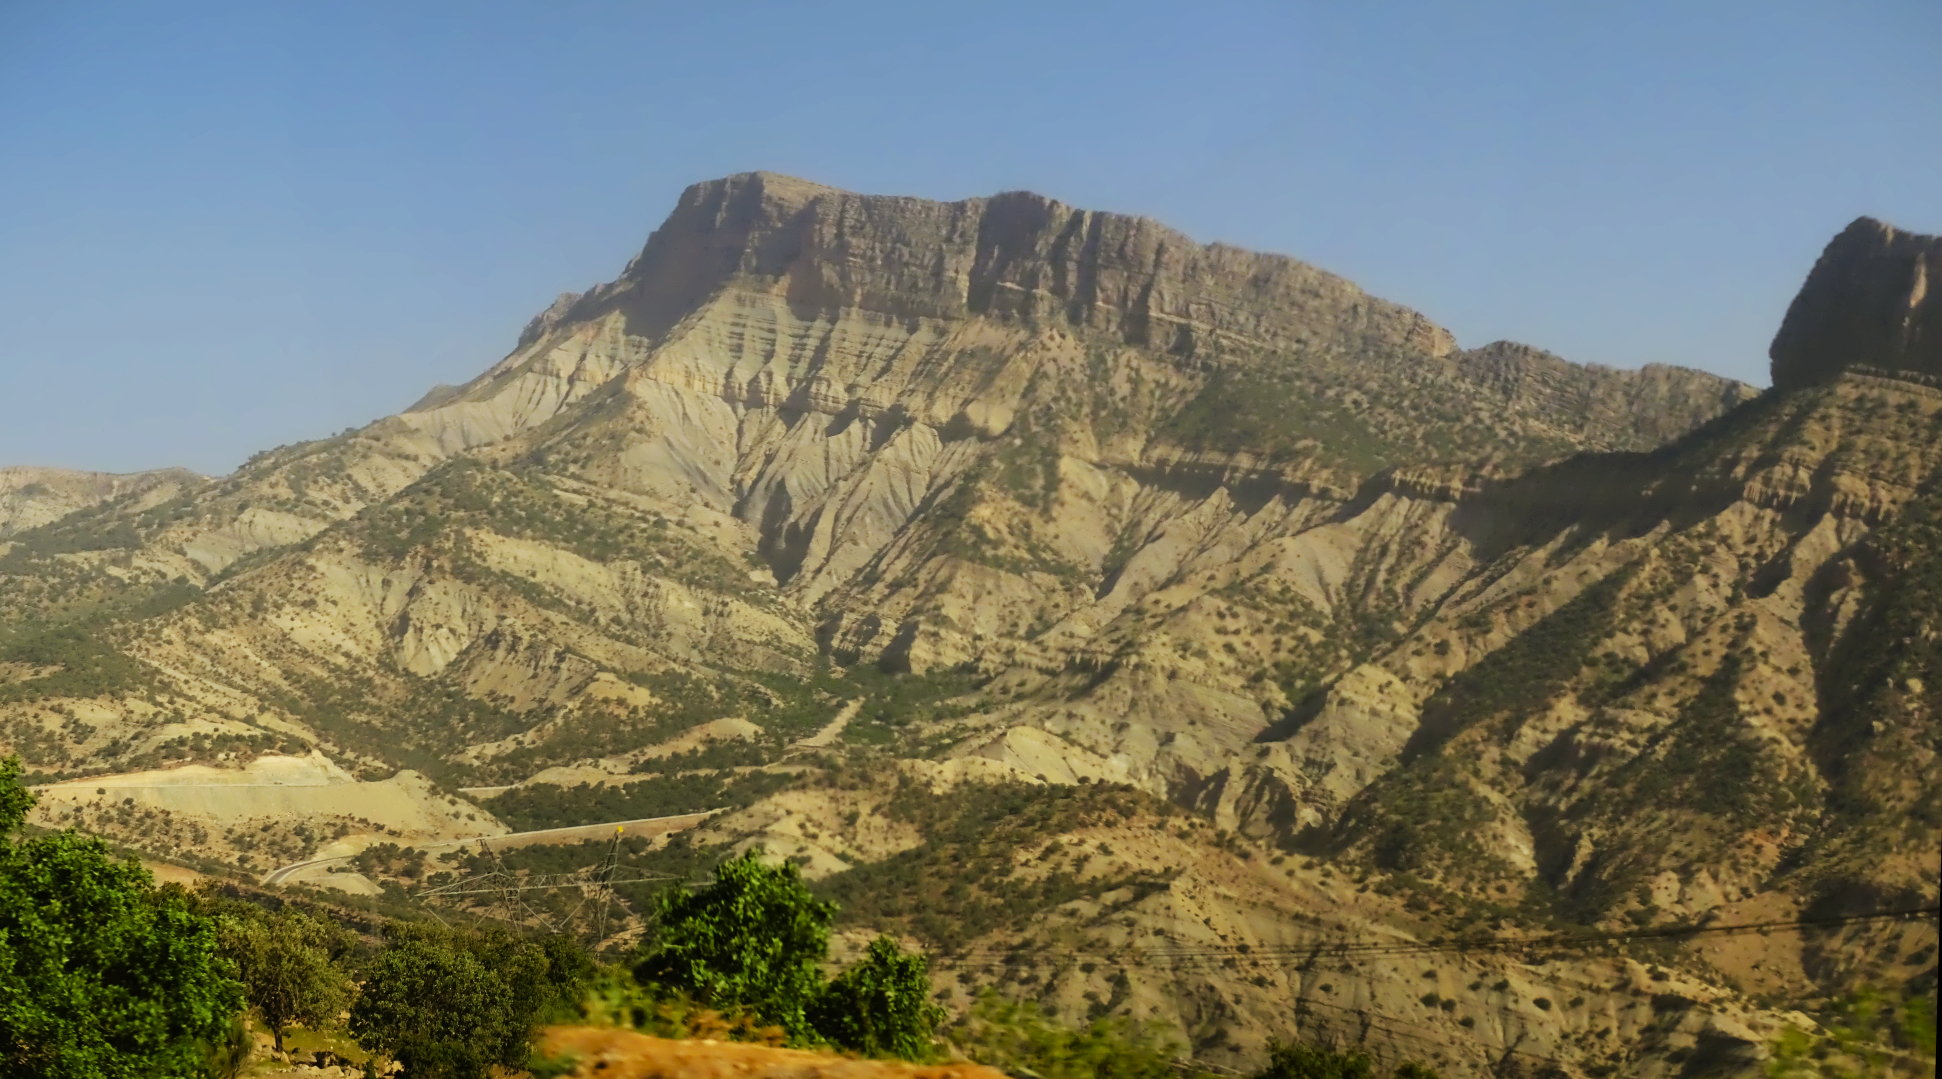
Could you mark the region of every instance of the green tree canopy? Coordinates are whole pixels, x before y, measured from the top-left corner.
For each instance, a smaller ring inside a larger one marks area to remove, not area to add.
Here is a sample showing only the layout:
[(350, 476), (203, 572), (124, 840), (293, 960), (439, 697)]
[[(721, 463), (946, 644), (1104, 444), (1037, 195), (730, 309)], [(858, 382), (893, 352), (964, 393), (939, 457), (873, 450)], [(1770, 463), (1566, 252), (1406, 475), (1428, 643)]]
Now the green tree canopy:
[(385, 929), (387, 945), (370, 966), (350, 1014), (350, 1030), (364, 1048), (396, 1059), (412, 1079), (480, 1079), (494, 1064), (510, 1069), (524, 1067), (539, 1021), (554, 1002), (576, 987), (559, 979), (576, 976), (576, 965), (560, 952), (501, 932), (463, 933), (421, 925), (394, 922)]
[(663, 893), (657, 905), (658, 935), (644, 950), (634, 974), (641, 983), (681, 992), (712, 1008), (749, 1010), (802, 1040), (815, 1036), (807, 1014), (824, 987), (818, 964), (826, 955), (835, 905), (811, 895), (794, 864), (765, 865), (758, 846), (716, 868), (714, 884), (694, 892), (676, 885)]
[(931, 1002), (927, 958), (906, 952), (886, 934), (872, 942), (865, 957), (833, 980), (816, 1000), (810, 1011), (810, 1021), (817, 1033), (839, 1047), (872, 1056), (894, 1056), (909, 1060), (926, 1059), (936, 1051), (936, 1031), (946, 1012)]
[(276, 1049), (282, 1052), (284, 1031), (294, 1022), (317, 1028), (334, 1021), (350, 994), (350, 981), (343, 969), (334, 962), (341, 932), (331, 925), (288, 908), (266, 917), (225, 916), (218, 920), (220, 952), (234, 963), (243, 983), (247, 1003), (256, 1009), (272, 1033)]
[(222, 974), (213, 924), (190, 911), (179, 890), (158, 891), (150, 874), (133, 860), (116, 860), (103, 841), (69, 832), (16, 840), (34, 798), (20, 783), (20, 762), (11, 756), (0, 762), (0, 1070), (13, 1079), (102, 1079), (196, 1075), (210, 1044), (222, 1043), (242, 1003), (241, 988)]
[(1837, 1002), (1838, 1018), (1826, 1023), (1820, 1036), (1811, 1035), (1797, 1027), (1788, 1026), (1772, 1044), (1765, 1070), (1770, 1079), (1891, 1079), (1936, 1075), (1936, 997), (1934, 992), (1906, 999), (1896, 1006), (1891, 998), (1871, 989), (1863, 989)]
[(36, 802), (36, 796), (20, 782), (21, 764), (18, 756), (9, 756), (0, 760), (0, 842), (4, 842), (25, 823), (26, 816)]
[(1268, 1065), (1256, 1075), (1256, 1079), (1370, 1079), (1373, 1075), (1373, 1063), (1367, 1055), (1355, 1052), (1340, 1052), (1311, 1044), (1270, 1042)]
[(988, 989), (981, 994), (968, 1015), (952, 1031), (953, 1039), (972, 1060), (1013, 1074), (1030, 1073), (1045, 1079), (1176, 1079), (1174, 1057), (1181, 1047), (1167, 1038), (1163, 1030), (1118, 1016), (1102, 1017), (1074, 1030), (1046, 1017), (1037, 1004), (1006, 999)]
[(601, 969), (581, 943), (569, 934), (555, 933), (541, 939), (538, 943), (546, 964), (545, 984), (550, 987), (550, 999), (542, 1009), (549, 1017), (564, 1020), (576, 1019), (579, 1015), (579, 1005), (592, 984), (600, 975)]
[[(1372, 1079), (1375, 1073), (1373, 1061), (1366, 1054), (1352, 1050), (1342, 1051), (1313, 1045), (1270, 1041), (1268, 1066), (1256, 1074), (1255, 1079)], [(1404, 1061), (1389, 1073), (1391, 1079), (1437, 1079), (1438, 1073), (1426, 1065), (1413, 1061)]]

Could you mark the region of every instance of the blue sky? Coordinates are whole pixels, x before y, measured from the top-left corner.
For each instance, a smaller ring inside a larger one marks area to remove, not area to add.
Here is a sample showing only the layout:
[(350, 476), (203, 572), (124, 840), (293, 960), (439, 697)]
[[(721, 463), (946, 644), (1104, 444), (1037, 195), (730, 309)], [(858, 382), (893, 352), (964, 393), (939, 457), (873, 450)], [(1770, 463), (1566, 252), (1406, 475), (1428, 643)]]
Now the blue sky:
[(464, 381), (506, 352), (523, 323), (560, 293), (614, 277), (690, 181), (762, 167), (862, 191), (951, 199), (1027, 187), (1084, 207), (1150, 214), (1195, 236), (1296, 255), (1424, 312), (1473, 346), (1504, 336), (1607, 365), (1679, 362), (1765, 383), (1766, 348), (1788, 301), (1828, 237), (1863, 212), (1921, 231), (1942, 231), (1942, 5), (1930, 0), (1856, 0), (1850, 3), (1268, 3), (690, 4), (577, 2), (140, 4), (0, 0), (0, 462), (126, 470), (174, 464), (223, 473), (253, 451), (358, 425), (406, 406), (433, 383)]

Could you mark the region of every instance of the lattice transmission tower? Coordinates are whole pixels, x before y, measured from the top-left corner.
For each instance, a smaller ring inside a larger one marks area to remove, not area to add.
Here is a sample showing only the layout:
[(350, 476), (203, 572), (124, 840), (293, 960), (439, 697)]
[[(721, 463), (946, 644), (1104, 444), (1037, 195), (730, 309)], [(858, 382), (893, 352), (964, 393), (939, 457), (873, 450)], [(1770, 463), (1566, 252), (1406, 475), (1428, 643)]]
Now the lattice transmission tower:
[[(436, 907), (442, 905), (473, 914), (479, 923), (491, 917), (506, 924), (531, 926), (549, 933), (571, 933), (597, 949), (606, 939), (619, 885), (680, 881), (684, 878), (623, 865), (620, 860), (623, 830), (618, 827), (607, 852), (600, 862), (563, 873), (520, 873), (507, 868), (498, 851), (483, 838), (478, 841), (480, 851), (492, 868), (416, 892), (413, 897), (437, 918)], [(566, 893), (578, 893), (572, 905), (530, 902), (528, 897), (557, 896)], [(493, 897), (484, 904), (468, 897)]]

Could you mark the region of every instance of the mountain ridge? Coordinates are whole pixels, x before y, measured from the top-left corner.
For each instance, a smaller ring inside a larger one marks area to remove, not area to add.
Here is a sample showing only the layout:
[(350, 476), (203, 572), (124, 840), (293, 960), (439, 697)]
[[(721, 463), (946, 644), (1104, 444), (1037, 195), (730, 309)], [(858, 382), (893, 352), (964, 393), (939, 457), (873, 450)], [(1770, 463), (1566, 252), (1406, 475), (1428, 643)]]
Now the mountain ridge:
[(1942, 289), (1931, 292), (1930, 280), (1942, 278), (1942, 238), (1903, 231), (1865, 215), (1857, 219), (1829, 242), (1790, 307), (1770, 349), (1773, 383), (1779, 387), (1805, 385), (1851, 367), (1936, 381), (1942, 379)]
[(143, 495), (158, 487), (199, 482), (203, 477), (182, 468), (166, 468), (130, 473), (111, 473), (36, 466), (0, 466), (0, 541), (12, 533), (50, 523), (82, 509), (119, 498)]
[[(342, 843), (430, 840), (422, 821), (564, 820), (603, 804), (637, 817), (724, 804), (732, 809), (644, 858), (767, 844), (875, 920), (937, 946), (1029, 951), (1075, 935), (1109, 951), (1157, 934), (1202, 946), (1293, 947), (1311, 931), (1444, 938), (1504, 928), (1772, 917), (1935, 901), (1937, 594), (1941, 393), (1919, 371), (1858, 363), (1763, 392), (1696, 371), (1588, 369), (1511, 342), (1464, 350), (1421, 316), (1295, 261), (1195, 244), (1161, 227), (1021, 194), (952, 203), (858, 196), (758, 173), (694, 185), (616, 282), (559, 298), (479, 377), (357, 431), (279, 449), (155, 502), (111, 498), (0, 541), (0, 733), (42, 773), (64, 777), (313, 750), (367, 781), (408, 767), (437, 809), (374, 833), (368, 820), (146, 819), (77, 797), (63, 819), (253, 867)], [(1933, 928), (1886, 925), (1750, 947), (1584, 955), (1557, 966), (1465, 957), (1426, 1012), (1415, 962), (1143, 972), (1125, 987), (1084, 969), (1003, 976), (1062, 1008), (1146, 1008), (1187, 1030), (1204, 1059), (1239, 1065), (1304, 1002), (1315, 1036), (1354, 1037), (1355, 1022), (1412, 1008), (1451, 1061), (1478, 1068), (1534, 1045), (1571, 1074), (1675, 1075), (1702, 1048), (1751, 1066), (1787, 1002), (1933, 974)], [(1795, 306), (1819, 312), (1862, 286), (1905, 304), (1903, 277), (1816, 271)], [(1005, 851), (964, 838), (1015, 819)], [(1667, 984), (1690, 1002), (1673, 1013), (1653, 1003)], [(453, 789), (505, 789), (465, 809)], [(933, 908), (974, 927), (944, 938)]]

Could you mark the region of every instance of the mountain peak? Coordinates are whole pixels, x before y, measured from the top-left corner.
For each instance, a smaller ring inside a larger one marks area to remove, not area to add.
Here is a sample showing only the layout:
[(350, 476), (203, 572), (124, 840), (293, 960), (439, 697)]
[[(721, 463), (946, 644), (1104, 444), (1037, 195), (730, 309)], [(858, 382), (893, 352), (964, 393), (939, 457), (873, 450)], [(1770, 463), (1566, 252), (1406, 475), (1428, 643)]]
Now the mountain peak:
[(1846, 369), (1863, 368), (1930, 379), (1942, 378), (1942, 291), (1929, 288), (1930, 280), (1942, 274), (1942, 238), (1904, 231), (1865, 215), (1857, 219), (1830, 241), (1793, 301), (1770, 350), (1772, 380), (1776, 387), (1790, 388), (1824, 381)]
[(1148, 217), (1081, 209), (1033, 192), (1015, 191), (948, 202), (901, 196), (865, 195), (770, 172), (748, 172), (692, 184), (613, 287), (588, 294), (573, 318), (614, 302), (627, 309), (630, 333), (653, 340), (729, 279), (762, 280), (800, 309), (864, 309), (894, 319), (990, 316), (1042, 325), (1059, 322), (1117, 333), (1127, 341), (1188, 355), (1215, 342), (1314, 337), (1318, 326), (1329, 326), (1329, 340), (1309, 343), (1352, 349), (1374, 340), (1437, 358), (1455, 350), (1451, 334), (1415, 311), (1369, 296), (1350, 282), (1292, 258), (1197, 241)]

